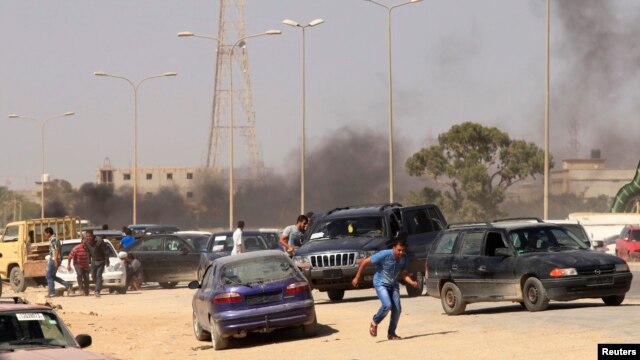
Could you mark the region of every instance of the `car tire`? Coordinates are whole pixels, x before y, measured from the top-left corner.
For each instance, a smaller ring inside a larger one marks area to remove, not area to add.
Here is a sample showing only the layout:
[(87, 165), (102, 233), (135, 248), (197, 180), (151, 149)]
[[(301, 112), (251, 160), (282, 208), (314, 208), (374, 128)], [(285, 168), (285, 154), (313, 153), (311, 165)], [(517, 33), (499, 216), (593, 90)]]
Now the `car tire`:
[(620, 305), (624, 301), (625, 297), (624, 293), (623, 295), (617, 295), (607, 296), (602, 298), (603, 302), (608, 306), (616, 306)]
[(328, 296), (331, 301), (339, 301), (343, 299), (344, 298), (345, 290), (343, 289), (330, 289), (326, 292), (328, 292)]
[(205, 330), (204, 329), (200, 324), (197, 318), (195, 311), (193, 311), (192, 320), (193, 318), (193, 326), (194, 334), (197, 340), (202, 341), (210, 341), (211, 339), (211, 333)]
[(317, 334), (317, 319), (314, 314), (314, 319), (312, 323), (307, 325), (303, 325), (302, 328), (302, 332), (304, 337), (315, 337)]
[(451, 315), (458, 315), (464, 312), (466, 308), (466, 302), (463, 300), (462, 295), (460, 290), (455, 283), (449, 282), (446, 282), (442, 288), (441, 293), (441, 300), (442, 306), (446, 314)]
[(159, 282), (159, 286), (164, 289), (172, 289), (176, 287), (178, 283), (179, 282)]
[(14, 292), (24, 292), (26, 288), (26, 280), (22, 271), (17, 265), (11, 269), (9, 276), (9, 281)]
[(546, 290), (540, 281), (540, 280), (534, 277), (531, 277), (525, 281), (523, 289), (523, 301), (528, 311), (533, 312), (546, 310), (548, 308), (549, 300)]
[(119, 294), (126, 294), (127, 292), (128, 287), (126, 286), (122, 286), (124, 287), (115, 288), (115, 292), (117, 292)]
[(413, 276), (411, 278), (418, 283), (418, 288), (415, 288), (408, 284), (405, 286), (409, 297), (416, 297), (422, 294), (422, 293), (424, 289), (424, 277), (422, 273), (418, 272)]
[(228, 346), (229, 339), (223, 337), (217, 332), (215, 324), (213, 318), (210, 318), (210, 332), (212, 344), (214, 350), (221, 350), (227, 348)]

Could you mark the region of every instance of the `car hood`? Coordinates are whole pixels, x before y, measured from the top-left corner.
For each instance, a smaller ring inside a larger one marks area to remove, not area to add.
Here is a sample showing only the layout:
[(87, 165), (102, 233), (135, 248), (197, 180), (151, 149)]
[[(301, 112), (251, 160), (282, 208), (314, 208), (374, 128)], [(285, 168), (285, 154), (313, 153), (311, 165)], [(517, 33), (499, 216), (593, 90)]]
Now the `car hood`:
[(588, 267), (603, 265), (609, 265), (623, 263), (625, 262), (621, 259), (612, 255), (600, 252), (587, 250), (570, 250), (572, 251), (550, 252), (536, 252), (520, 254), (525, 258), (531, 259), (549, 264), (555, 267), (571, 267), (575, 268)]
[(85, 351), (81, 349), (73, 347), (69, 347), (65, 348), (41, 348), (19, 349), (13, 352), (2, 352), (0, 356), (1, 360), (50, 360), (54, 359), (67, 360), (71, 359), (78, 360), (110, 360), (115, 358), (95, 353)]
[(366, 251), (386, 249), (386, 239), (381, 237), (371, 238), (373, 237), (344, 237), (342, 238), (317, 240), (313, 240), (304, 244), (299, 248), (296, 251), (295, 255), (302, 256), (316, 253), (332, 251), (357, 251), (361, 250)]

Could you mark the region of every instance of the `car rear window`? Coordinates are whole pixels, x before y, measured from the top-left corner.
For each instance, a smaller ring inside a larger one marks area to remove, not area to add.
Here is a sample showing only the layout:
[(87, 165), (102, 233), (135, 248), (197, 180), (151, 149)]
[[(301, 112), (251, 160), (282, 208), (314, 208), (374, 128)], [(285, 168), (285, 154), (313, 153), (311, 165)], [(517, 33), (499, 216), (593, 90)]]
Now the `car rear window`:
[(283, 280), (291, 277), (295, 275), (296, 271), (293, 265), (287, 258), (281, 256), (273, 257), (267, 257), (253, 258), (225, 265), (222, 271), (221, 281), (226, 285), (239, 284), (266, 283)]

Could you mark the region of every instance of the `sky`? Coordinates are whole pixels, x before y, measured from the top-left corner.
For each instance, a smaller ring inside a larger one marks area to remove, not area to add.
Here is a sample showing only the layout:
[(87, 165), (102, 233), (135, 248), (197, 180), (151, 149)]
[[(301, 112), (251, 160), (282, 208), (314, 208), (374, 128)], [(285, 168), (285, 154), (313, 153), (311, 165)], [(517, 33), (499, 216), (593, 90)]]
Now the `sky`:
[[(196, 167), (205, 165), (208, 148), (216, 55), (215, 42), (194, 38), (178, 38), (179, 31), (217, 36), (220, 1), (170, 0), (51, 1), (1, 0), (0, 5), (0, 123), (2, 161), (0, 185), (15, 189), (29, 189), (40, 176), (40, 121), (7, 118), (13, 113), (44, 120), (73, 110), (76, 115), (48, 120), (45, 129), (45, 172), (78, 185), (96, 180), (96, 169), (109, 160), (113, 168), (128, 167), (132, 161), (133, 91), (123, 80), (93, 76), (95, 70), (130, 78), (133, 82), (173, 70), (178, 76), (148, 80), (138, 90), (138, 167)], [(395, 9), (392, 14), (394, 123), (394, 142), (403, 150), (395, 155), (403, 159), (425, 146), (434, 145), (438, 135), (467, 120), (507, 131), (512, 138), (530, 141), (543, 148), (545, 61), (545, 0), (427, 0)], [(371, 131), (387, 135), (387, 14), (385, 9), (363, 0), (245, 0), (246, 34), (254, 34), (270, 29), (283, 30), (281, 35), (247, 40), (257, 139), (264, 164), (275, 171), (299, 166), (301, 99), (301, 31), (281, 23), (286, 17), (304, 23), (320, 17), (326, 22), (306, 31), (306, 144), (308, 151), (326, 144), (337, 131)], [(591, 149), (600, 149), (609, 167), (634, 168), (639, 160), (635, 138), (639, 132), (637, 67), (640, 59), (640, 2), (620, 0), (552, 0), (551, 17), (551, 152), (556, 159), (589, 156)], [(249, 159), (242, 139), (236, 138), (236, 166), (246, 166)], [(378, 0), (391, 6), (403, 1)]]

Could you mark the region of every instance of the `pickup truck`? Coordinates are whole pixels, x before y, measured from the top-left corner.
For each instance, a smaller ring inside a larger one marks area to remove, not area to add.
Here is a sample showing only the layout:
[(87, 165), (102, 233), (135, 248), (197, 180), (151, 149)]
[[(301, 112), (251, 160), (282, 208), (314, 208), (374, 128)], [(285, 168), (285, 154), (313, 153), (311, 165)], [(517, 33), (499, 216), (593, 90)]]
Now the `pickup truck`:
[(46, 257), (49, 253), (49, 243), (44, 236), (44, 229), (48, 227), (53, 228), (56, 237), (60, 240), (67, 240), (79, 238), (81, 226), (80, 219), (75, 217), (62, 217), (58, 218), (49, 218), (25, 220), (8, 223), (0, 240), (0, 277), (8, 279), (14, 292), (23, 292), (29, 283), (46, 284), (46, 268), (47, 262)]
[[(448, 225), (439, 207), (432, 204), (404, 207), (399, 202), (374, 206), (350, 207), (335, 208), (315, 218), (310, 227), (306, 232), (301, 246), (295, 251), (294, 260), (315, 289), (328, 292), (329, 298), (334, 301), (342, 300), (346, 290), (354, 290), (351, 282), (363, 260), (378, 251), (391, 248), (392, 238), (400, 231), (408, 232), (407, 249), (409, 257), (409, 271), (412, 277), (419, 285), (417, 289), (407, 285), (407, 294), (411, 297), (421, 295), (424, 285), (424, 267), (427, 251), (439, 231)], [(373, 287), (374, 266), (368, 266), (363, 273), (363, 280), (357, 289)]]

